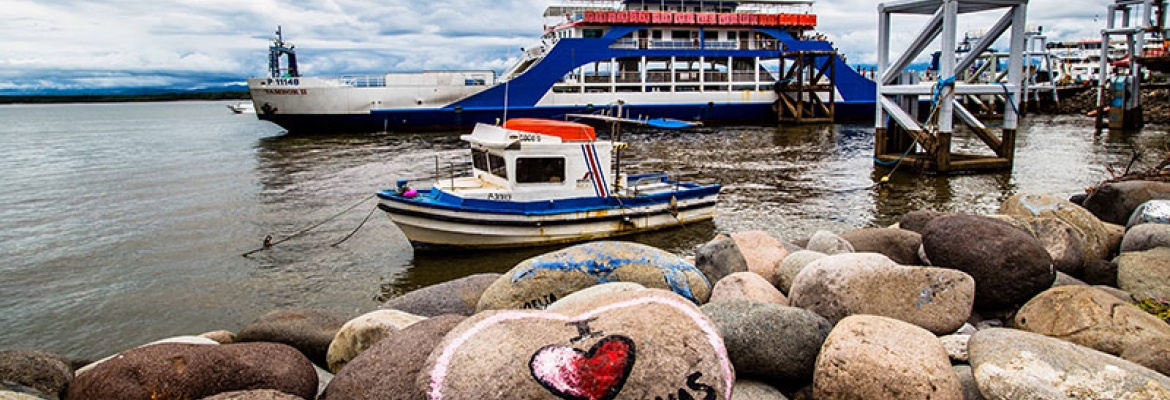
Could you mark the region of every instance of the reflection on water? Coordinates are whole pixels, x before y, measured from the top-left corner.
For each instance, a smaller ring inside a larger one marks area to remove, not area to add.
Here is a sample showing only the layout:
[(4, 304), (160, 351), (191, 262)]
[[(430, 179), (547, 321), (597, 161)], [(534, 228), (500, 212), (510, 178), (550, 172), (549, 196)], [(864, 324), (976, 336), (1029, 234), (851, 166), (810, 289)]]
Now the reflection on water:
[[(386, 134), (310, 136), (286, 136), (267, 123), (226, 113), (221, 103), (183, 103), (1, 107), (0, 170), (7, 189), (0, 192), (0, 294), (0, 342), (9, 348), (40, 348), (76, 357), (95, 358), (163, 337), (220, 329), (236, 330), (266, 311), (286, 307), (320, 308), (350, 317), (378, 307), (379, 301), (417, 288), (476, 273), (505, 272), (521, 260), (564, 246), (491, 252), (415, 253), (399, 230), (379, 211), (351, 239), (333, 247), (375, 209), (371, 194), (405, 177), (418, 186), (470, 165), (464, 144), (451, 134), (397, 136)], [(894, 223), (904, 214), (917, 208), (990, 214), (1008, 196), (1025, 191), (1068, 196), (1109, 177), (1107, 167), (1125, 168), (1135, 149), (1143, 153), (1136, 168), (1148, 168), (1165, 158), (1165, 127), (1154, 126), (1130, 133), (1095, 133), (1090, 119), (1074, 116), (1030, 116), (1019, 131), (1016, 166), (1010, 173), (925, 177), (901, 168), (885, 183), (879, 182), (890, 170), (872, 165), (873, 128), (864, 124), (768, 127), (712, 127), (683, 131), (628, 130), (622, 137), (632, 145), (624, 154), (626, 173), (665, 172), (681, 178), (723, 185), (715, 221), (621, 238), (686, 255), (717, 234), (759, 229), (793, 242), (822, 229), (836, 232)], [(260, 246), (266, 234), (279, 239), (326, 220), (320, 227), (248, 258), (239, 255)], [(976, 149), (983, 145), (970, 135), (956, 135), (955, 148)]]

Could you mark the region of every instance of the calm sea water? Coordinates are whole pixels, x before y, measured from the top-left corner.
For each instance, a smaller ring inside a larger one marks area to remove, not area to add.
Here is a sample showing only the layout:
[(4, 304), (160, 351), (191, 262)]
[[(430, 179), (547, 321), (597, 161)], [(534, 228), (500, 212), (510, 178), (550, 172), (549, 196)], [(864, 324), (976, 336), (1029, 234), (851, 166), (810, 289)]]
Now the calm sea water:
[[(28, 105), (0, 106), (0, 349), (34, 348), (57, 352), (75, 358), (96, 358), (165, 337), (224, 329), (236, 331), (268, 310), (290, 307), (321, 308), (352, 317), (375, 308), (384, 299), (423, 286), (481, 272), (504, 272), (523, 259), (551, 249), (498, 252), (416, 254), (389, 220), (377, 212), (351, 240), (332, 246), (359, 225), (375, 205), (370, 200), (345, 213), (340, 212), (400, 178), (433, 179), (436, 164), (466, 167), (469, 161), (452, 135), (368, 135), (288, 137), (272, 124), (229, 113), (222, 101), (124, 104)], [(1144, 153), (1137, 167), (1149, 167), (1165, 157), (1166, 128), (1157, 126), (1130, 133), (1096, 133), (1089, 119), (1073, 116), (1030, 116), (1019, 133), (1017, 167), (1010, 173), (931, 178), (900, 170), (887, 184), (875, 184), (889, 171), (872, 166), (872, 128), (865, 124), (800, 127), (718, 127), (683, 132), (627, 131), (623, 138), (632, 144), (627, 172), (667, 171), (686, 178), (724, 184), (718, 217), (711, 223), (628, 238), (684, 254), (719, 233), (759, 229), (788, 240), (806, 238), (819, 229), (842, 232), (853, 228), (888, 225), (910, 210), (925, 209), (990, 213), (1012, 193), (1037, 192), (1069, 196), (1109, 176), (1107, 166), (1125, 166), (1135, 148)], [(267, 234), (278, 239), (339, 214), (336, 218), (307, 234), (250, 257), (240, 255), (259, 247)], [(978, 139), (959, 136), (955, 147), (979, 148)]]

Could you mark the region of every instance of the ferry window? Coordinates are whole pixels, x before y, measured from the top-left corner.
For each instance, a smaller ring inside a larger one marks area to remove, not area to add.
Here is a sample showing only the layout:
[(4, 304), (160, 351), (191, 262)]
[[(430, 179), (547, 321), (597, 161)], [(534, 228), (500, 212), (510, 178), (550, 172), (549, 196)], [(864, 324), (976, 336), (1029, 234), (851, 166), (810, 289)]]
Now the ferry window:
[(582, 32), (582, 38), (601, 38), (603, 35), (603, 30), (599, 29), (584, 29)]
[(480, 149), (473, 149), (472, 152), (473, 163), (473, 167), (478, 170), (487, 171), (491, 171), (488, 164), (488, 160), (487, 151)]
[(558, 183), (564, 181), (565, 169), (565, 159), (561, 157), (544, 157), (540, 158), (532, 157), (521, 157), (516, 159), (516, 183)]
[(490, 172), (494, 175), (507, 179), (507, 171), (506, 164), (504, 158), (498, 155), (488, 153), (488, 160), (491, 167)]

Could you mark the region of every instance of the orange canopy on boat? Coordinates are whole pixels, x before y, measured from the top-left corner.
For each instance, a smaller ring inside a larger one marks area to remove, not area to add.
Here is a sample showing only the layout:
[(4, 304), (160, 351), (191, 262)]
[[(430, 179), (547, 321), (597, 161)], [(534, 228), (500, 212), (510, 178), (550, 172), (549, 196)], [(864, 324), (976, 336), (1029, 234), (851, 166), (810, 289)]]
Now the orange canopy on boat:
[(508, 119), (504, 124), (504, 128), (559, 137), (565, 141), (591, 141), (596, 139), (595, 129), (592, 126), (585, 124), (573, 122), (533, 118)]

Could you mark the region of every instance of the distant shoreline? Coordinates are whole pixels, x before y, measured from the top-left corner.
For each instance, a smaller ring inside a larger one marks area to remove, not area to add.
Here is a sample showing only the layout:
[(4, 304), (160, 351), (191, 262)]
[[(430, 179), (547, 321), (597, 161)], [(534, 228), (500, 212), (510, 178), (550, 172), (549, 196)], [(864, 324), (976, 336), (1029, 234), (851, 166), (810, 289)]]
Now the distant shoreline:
[(250, 94), (245, 91), (228, 91), (223, 92), (177, 93), (118, 95), (112, 94), (82, 95), (44, 95), (22, 96), (0, 96), (0, 104), (43, 104), (66, 103), (103, 103), (126, 102), (155, 102), (189, 100), (245, 100), (250, 99)]

